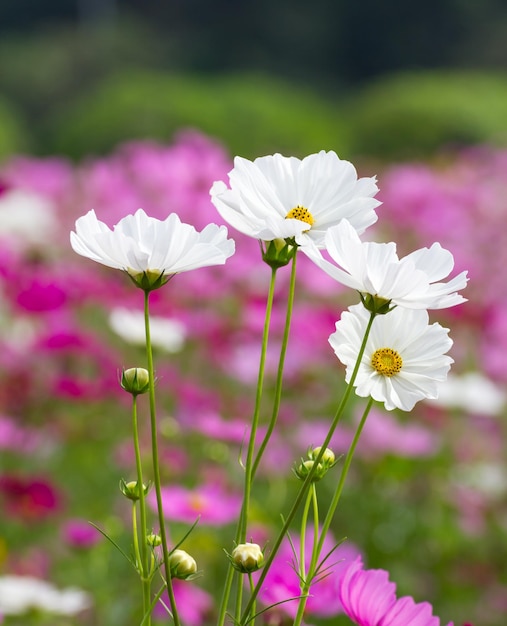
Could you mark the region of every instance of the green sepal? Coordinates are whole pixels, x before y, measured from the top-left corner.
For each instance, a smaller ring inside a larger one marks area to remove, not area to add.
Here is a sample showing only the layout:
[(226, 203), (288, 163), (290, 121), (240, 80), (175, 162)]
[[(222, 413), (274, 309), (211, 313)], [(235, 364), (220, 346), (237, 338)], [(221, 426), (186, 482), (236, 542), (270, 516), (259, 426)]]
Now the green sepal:
[(175, 274), (166, 275), (164, 271), (156, 270), (148, 270), (141, 272), (134, 272), (134, 269), (126, 272), (135, 285), (143, 290), (143, 291), (148, 292), (158, 289), (167, 283)]
[(269, 241), (260, 241), (261, 252), (263, 261), (267, 263), (271, 268), (276, 269), (285, 266), (293, 259), (297, 251), (297, 245), (293, 239), (276, 239)]
[(376, 295), (366, 294), (359, 292), (360, 297), (363, 304), (367, 310), (374, 314), (383, 315), (388, 313), (394, 309), (396, 305), (391, 305), (392, 300), (383, 298)]

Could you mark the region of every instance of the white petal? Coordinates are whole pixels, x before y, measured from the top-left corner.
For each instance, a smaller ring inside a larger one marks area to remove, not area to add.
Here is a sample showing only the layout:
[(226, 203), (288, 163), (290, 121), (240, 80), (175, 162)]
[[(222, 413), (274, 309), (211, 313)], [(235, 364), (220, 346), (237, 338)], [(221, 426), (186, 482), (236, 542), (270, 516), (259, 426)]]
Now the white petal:
[(440, 244), (436, 242), (429, 248), (423, 248), (415, 251), (405, 257), (411, 259), (416, 267), (424, 271), (428, 276), (430, 282), (434, 282), (448, 276), (454, 267), (454, 259), (452, 254), (447, 250), (442, 248)]

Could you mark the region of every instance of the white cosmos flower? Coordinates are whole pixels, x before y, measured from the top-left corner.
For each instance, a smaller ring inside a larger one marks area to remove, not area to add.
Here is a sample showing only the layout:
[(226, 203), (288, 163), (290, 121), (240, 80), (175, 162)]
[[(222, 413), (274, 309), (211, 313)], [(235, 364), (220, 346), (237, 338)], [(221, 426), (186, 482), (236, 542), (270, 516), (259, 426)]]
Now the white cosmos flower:
[(20, 189), (11, 189), (0, 195), (0, 238), (8, 239), (10, 245), (22, 248), (26, 246), (38, 245), (54, 237), (58, 229), (58, 219), (55, 205), (47, 198), (33, 192)]
[(449, 376), (445, 383), (441, 384), (439, 388), (439, 396), (435, 403), (440, 406), (460, 409), (472, 414), (493, 416), (502, 415), (507, 401), (507, 394), (503, 387), (495, 383), (479, 372), (469, 372), (459, 376)]
[(285, 157), (279, 154), (260, 157), (252, 161), (239, 157), (234, 158), (234, 168), (229, 174), (230, 190), (223, 181), (215, 182), (210, 190), (211, 200), (224, 220), (239, 231), (249, 236), (265, 241), (293, 238), (301, 246), (312, 240), (318, 247), (324, 246), (324, 236), (327, 229), (346, 217), (358, 232), (362, 232), (378, 219), (374, 209), (381, 203), (373, 197), (378, 191), (375, 177), (358, 179), (356, 170), (350, 162), (339, 159), (335, 152), (320, 151), (301, 160), (295, 157)]
[[(174, 353), (178, 352), (183, 348), (187, 333), (184, 324), (177, 320), (164, 318), (159, 316), (150, 316), (150, 336), (152, 345), (160, 348), (170, 353)], [(145, 345), (145, 321), (143, 311), (132, 310), (121, 307), (117, 307), (112, 310), (109, 316), (109, 323), (114, 332), (130, 344)]]
[(440, 309), (450, 307), (466, 301), (457, 291), (466, 287), (467, 281), (467, 272), (462, 272), (447, 283), (439, 282), (450, 274), (454, 266), (454, 260), (452, 254), (435, 242), (430, 248), (422, 248), (400, 259), (397, 255), (395, 243), (362, 242), (354, 228), (346, 219), (341, 223), (329, 229), (325, 237), (325, 246), (336, 265), (325, 259), (315, 246), (304, 248), (305, 253), (322, 269), (338, 282), (356, 290), (364, 295), (368, 294), (390, 301), (395, 305), (418, 309)]
[(0, 577), (0, 614), (11, 615), (19, 615), (33, 609), (37, 609), (56, 614), (65, 615), (73, 615), (91, 607), (91, 598), (86, 592), (76, 588), (69, 588), (60, 590), (47, 581), (31, 577), (23, 576), (8, 575)]
[[(377, 315), (374, 319), (354, 385), (358, 396), (369, 397), (384, 403), (387, 410), (400, 409), (410, 411), (417, 402), (425, 398), (435, 399), (438, 395), (438, 383), (445, 380), (453, 359), (445, 354), (453, 344), (448, 335), (448, 330), (437, 323), (428, 325), (428, 314), (426, 310), (396, 308), (386, 315)], [(346, 367), (346, 382), (350, 381), (371, 314), (359, 303), (343, 313), (336, 325), (336, 331), (330, 336), (329, 341), (338, 358)]]
[(125, 271), (135, 279), (144, 274), (152, 279), (165, 277), (164, 283), (171, 275), (197, 268), (222, 264), (234, 253), (235, 245), (233, 239), (227, 239), (227, 227), (210, 224), (199, 233), (193, 226), (181, 222), (176, 214), (171, 214), (163, 221), (146, 215), (140, 208), (135, 214), (124, 217), (111, 229), (97, 218), (95, 212), (91, 210), (76, 221), (76, 232), (71, 232), (70, 237), (72, 248), (79, 254), (107, 266)]

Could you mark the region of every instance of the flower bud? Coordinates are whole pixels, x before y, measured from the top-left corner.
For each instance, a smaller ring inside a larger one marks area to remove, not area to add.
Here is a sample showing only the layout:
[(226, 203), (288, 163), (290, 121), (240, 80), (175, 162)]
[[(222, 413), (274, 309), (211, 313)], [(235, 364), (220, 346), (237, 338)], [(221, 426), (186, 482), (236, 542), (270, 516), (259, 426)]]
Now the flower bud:
[[(327, 448), (324, 451), (320, 460), (320, 463), (329, 467), (335, 464), (336, 461), (334, 453), (331, 449)], [(319, 446), (308, 451), (308, 457), (312, 460), (316, 460), (322, 448), (323, 447)]]
[(194, 575), (197, 571), (197, 566), (196, 562), (185, 550), (176, 549), (169, 555), (169, 563), (172, 577), (184, 580)]
[(149, 372), (143, 368), (130, 368), (122, 371), (121, 384), (122, 388), (129, 393), (135, 396), (146, 393), (149, 389)]
[(146, 540), (148, 545), (153, 548), (160, 546), (162, 542), (161, 536), (157, 534), (153, 533), (151, 533), (147, 536)]
[[(122, 478), (120, 481), (120, 490), (124, 496), (133, 501), (139, 501), (140, 497), (137, 481), (129, 481), (127, 484)], [(151, 482), (149, 482), (147, 486), (143, 484), (143, 491), (145, 497), (151, 488)]]
[[(294, 470), (295, 474), (300, 480), (304, 481), (312, 470), (315, 464), (314, 460), (302, 460), (300, 464)], [(319, 480), (323, 477), (324, 473), (322, 464), (319, 463), (316, 468), (314, 472), (312, 477), (312, 481), (315, 482)]]
[(261, 568), (264, 562), (264, 556), (259, 545), (255, 543), (244, 543), (236, 546), (232, 552), (231, 559), (233, 566), (239, 571), (243, 573), (249, 573), (257, 570)]

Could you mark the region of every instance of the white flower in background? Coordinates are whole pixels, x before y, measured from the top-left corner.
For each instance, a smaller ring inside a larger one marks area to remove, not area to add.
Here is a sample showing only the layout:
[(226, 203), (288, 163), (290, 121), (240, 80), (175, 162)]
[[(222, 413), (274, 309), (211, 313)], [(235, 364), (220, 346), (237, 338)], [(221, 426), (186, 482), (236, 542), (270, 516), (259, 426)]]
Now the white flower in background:
[(55, 206), (50, 200), (36, 193), (20, 189), (5, 190), (0, 196), (0, 238), (9, 240), (12, 245), (21, 247), (45, 244), (57, 233), (58, 223)]
[(90, 607), (91, 600), (88, 594), (81, 590), (74, 588), (60, 590), (47, 581), (31, 577), (23, 576), (8, 575), (0, 577), (0, 614), (7, 615), (19, 615), (34, 609), (62, 615), (74, 615)]
[(381, 203), (373, 197), (378, 191), (375, 178), (357, 178), (357, 172), (350, 162), (339, 159), (335, 152), (321, 151), (301, 159), (276, 154), (257, 158), (253, 162), (240, 157), (234, 158), (234, 168), (229, 174), (230, 190), (223, 181), (216, 181), (210, 190), (211, 200), (224, 220), (239, 231), (247, 235), (263, 241), (294, 238), (297, 244), (302, 246), (311, 241), (319, 247), (323, 247), (325, 231), (345, 217), (359, 233), (378, 220), (374, 209)]
[[(150, 315), (150, 336), (152, 345), (170, 353), (175, 353), (180, 351), (183, 347), (186, 337), (186, 329), (183, 323), (177, 320)], [(127, 342), (136, 345), (145, 345), (145, 321), (143, 312), (119, 307), (112, 310), (109, 316), (109, 322), (110, 326), (115, 333)]]
[(125, 271), (142, 287), (156, 288), (165, 283), (174, 274), (208, 266), (223, 264), (234, 253), (235, 247), (234, 241), (227, 238), (227, 227), (210, 224), (199, 233), (193, 226), (181, 222), (176, 214), (171, 214), (163, 221), (149, 216), (140, 208), (136, 213), (121, 219), (112, 230), (97, 218), (93, 209), (76, 221), (76, 232), (71, 232), (70, 237), (72, 248), (79, 254), (107, 266)]
[(500, 415), (505, 406), (507, 398), (506, 391), (478, 372), (470, 372), (459, 376), (450, 375), (447, 380), (439, 385), (439, 397), (434, 402), (440, 406), (460, 409), (472, 414), (493, 416)]
[(336, 265), (325, 259), (316, 247), (304, 248), (305, 253), (322, 269), (341, 284), (359, 291), (363, 296), (370, 295), (389, 301), (394, 305), (417, 309), (440, 309), (450, 307), (466, 301), (457, 291), (466, 287), (467, 281), (467, 272), (462, 272), (447, 283), (439, 282), (450, 274), (454, 266), (453, 255), (435, 242), (430, 248), (422, 248), (400, 259), (396, 256), (396, 243), (362, 242), (355, 229), (346, 219), (329, 229), (325, 237), (325, 247)]
[[(358, 396), (372, 398), (384, 404), (387, 410), (400, 409), (410, 411), (417, 402), (425, 398), (436, 398), (438, 394), (438, 382), (445, 380), (453, 359), (445, 354), (452, 345), (452, 341), (448, 336), (448, 330), (437, 323), (428, 325), (428, 312), (424, 310), (396, 308), (386, 315), (376, 316), (372, 326), (354, 385)], [(336, 325), (336, 331), (330, 336), (329, 341), (338, 358), (346, 367), (346, 383), (350, 380), (371, 314), (359, 303), (343, 313)]]
[(469, 462), (456, 466), (452, 473), (453, 478), (458, 485), (470, 488), (478, 492), (491, 499), (499, 498), (505, 495), (507, 491), (507, 471), (504, 465), (500, 462), (495, 463), (496, 462)]

